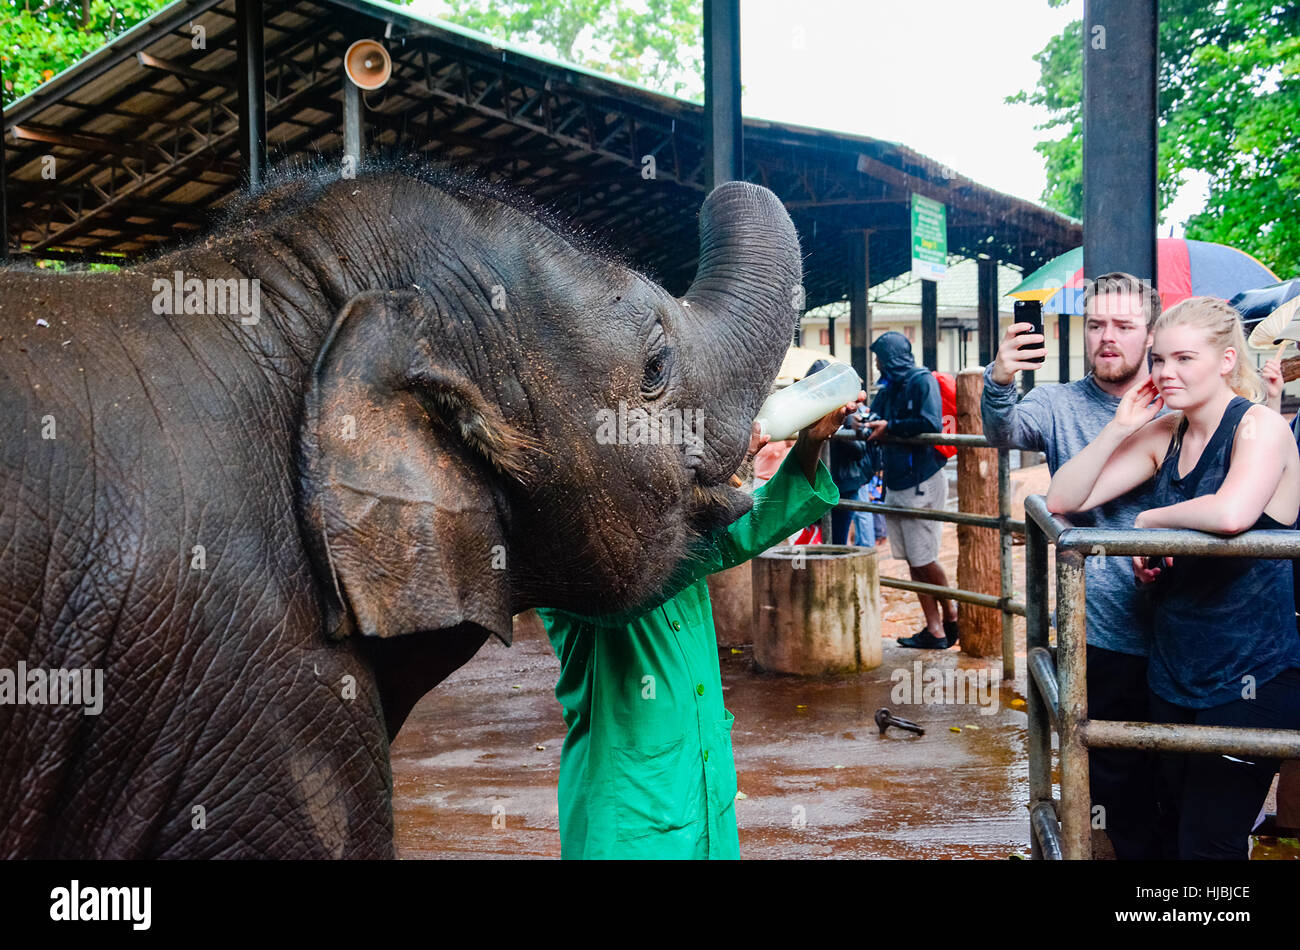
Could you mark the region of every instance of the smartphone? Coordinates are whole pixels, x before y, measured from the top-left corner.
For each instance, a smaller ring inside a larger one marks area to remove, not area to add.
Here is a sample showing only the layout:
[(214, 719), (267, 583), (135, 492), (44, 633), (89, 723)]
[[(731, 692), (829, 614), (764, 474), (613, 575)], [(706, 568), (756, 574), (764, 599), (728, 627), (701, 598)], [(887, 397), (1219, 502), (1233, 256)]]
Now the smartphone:
[[(1016, 300), (1014, 306), (1014, 323), (1030, 323), (1034, 328), (1026, 333), (1043, 335), (1042, 305), (1040, 301), (1032, 301)], [(1023, 361), (1042, 366), (1046, 357), (1039, 357)], [(1035, 344), (1034, 348), (1045, 347), (1045, 341), (1041, 344)]]

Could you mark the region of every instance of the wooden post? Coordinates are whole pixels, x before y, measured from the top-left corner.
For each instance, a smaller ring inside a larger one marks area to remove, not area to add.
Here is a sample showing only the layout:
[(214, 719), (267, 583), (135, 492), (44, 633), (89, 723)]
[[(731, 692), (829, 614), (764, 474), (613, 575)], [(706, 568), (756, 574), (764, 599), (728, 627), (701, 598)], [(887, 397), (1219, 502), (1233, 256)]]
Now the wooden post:
[[(958, 549), (957, 586), (961, 589), (1000, 596), (999, 534), (995, 529), (962, 525), (957, 525)], [(960, 448), (958, 452), (958, 506), (960, 511), (997, 516), (998, 512), (997, 479), (997, 451), (989, 448)], [(961, 651), (973, 657), (998, 656), (1001, 652), (1001, 614), (997, 610), (958, 602)], [(966, 369), (957, 374), (957, 432), (982, 434), (980, 401), (983, 388), (983, 369)]]
[(754, 661), (759, 670), (804, 675), (856, 673), (878, 667), (882, 661), (881, 623), (878, 570), (875, 550), (853, 546), (800, 545), (776, 546), (753, 560), (753, 603)]

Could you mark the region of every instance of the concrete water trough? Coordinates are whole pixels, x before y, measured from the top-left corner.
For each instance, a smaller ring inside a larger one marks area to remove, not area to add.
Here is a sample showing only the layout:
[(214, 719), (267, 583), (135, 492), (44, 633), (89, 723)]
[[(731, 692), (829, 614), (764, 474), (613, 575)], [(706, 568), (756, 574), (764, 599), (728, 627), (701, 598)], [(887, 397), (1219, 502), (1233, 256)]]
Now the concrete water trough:
[(873, 669), (882, 663), (880, 595), (876, 552), (873, 548), (839, 545), (781, 545), (752, 560), (754, 660), (760, 670), (802, 675), (851, 674)]

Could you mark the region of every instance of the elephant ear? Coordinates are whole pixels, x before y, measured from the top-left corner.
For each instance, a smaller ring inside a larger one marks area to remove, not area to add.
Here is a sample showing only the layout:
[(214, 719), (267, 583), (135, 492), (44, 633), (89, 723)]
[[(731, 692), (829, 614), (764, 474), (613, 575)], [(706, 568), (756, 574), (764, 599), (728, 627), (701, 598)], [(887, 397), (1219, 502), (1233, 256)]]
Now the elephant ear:
[(424, 315), (433, 303), (412, 294), (367, 292), (354, 297), (341, 311), (318, 357), (306, 395), (300, 439), (300, 511), (314, 559), (326, 587), (327, 632), (335, 638), (354, 632), (384, 638), (475, 623), (509, 644), (512, 630), (511, 589), (505, 558), (507, 507), (499, 476), (522, 474), (522, 444), (449, 355), (443, 359), (428, 333), (439, 324)]

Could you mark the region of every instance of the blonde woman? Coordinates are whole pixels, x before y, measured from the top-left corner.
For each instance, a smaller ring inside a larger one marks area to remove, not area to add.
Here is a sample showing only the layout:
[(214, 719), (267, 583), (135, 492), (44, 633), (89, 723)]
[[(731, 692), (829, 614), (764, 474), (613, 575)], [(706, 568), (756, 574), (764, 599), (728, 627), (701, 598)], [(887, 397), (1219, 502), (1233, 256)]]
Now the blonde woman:
[[(1055, 473), (1047, 498), (1048, 510), (1060, 513), (1088, 510), (1155, 477), (1154, 505), (1135, 519), (1138, 528), (1188, 528), (1230, 536), (1254, 528), (1293, 528), (1300, 512), (1300, 453), (1283, 417), (1257, 402), (1265, 395), (1259, 376), (1247, 362), (1244, 336), (1237, 313), (1220, 299), (1191, 298), (1165, 312), (1155, 324), (1150, 381), (1124, 395), (1114, 417), (1095, 440)], [(1290, 560), (1182, 557), (1133, 561), (1138, 582), (1151, 585), (1154, 625), (1148, 678), (1153, 721), (1300, 729), (1300, 641), (1295, 622)], [(1256, 757), (1166, 755), (1163, 760), (1170, 835), (1176, 834), (1177, 855), (1183, 859), (1247, 858), (1249, 836), (1279, 762)], [(1157, 418), (1162, 406), (1174, 410)]]

